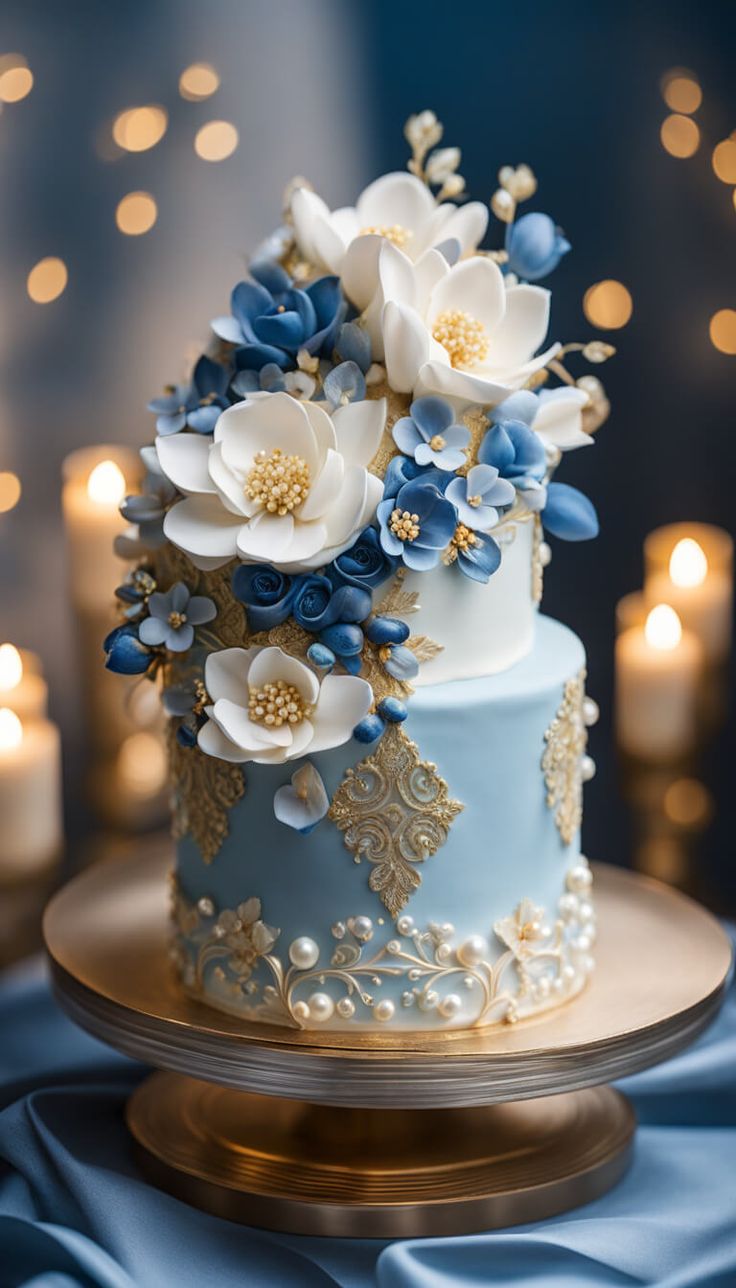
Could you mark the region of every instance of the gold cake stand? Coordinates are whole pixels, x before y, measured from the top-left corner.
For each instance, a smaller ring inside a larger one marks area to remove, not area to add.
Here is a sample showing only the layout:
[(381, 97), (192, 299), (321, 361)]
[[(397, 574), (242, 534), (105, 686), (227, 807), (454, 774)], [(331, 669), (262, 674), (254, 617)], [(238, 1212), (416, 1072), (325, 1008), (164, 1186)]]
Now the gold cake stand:
[(385, 1238), (471, 1232), (545, 1218), (598, 1197), (622, 1176), (630, 1158), (635, 1126), (633, 1111), (624, 1096), (602, 1084), (669, 1058), (700, 1034), (719, 1009), (730, 969), (730, 943), (716, 921), (699, 905), (663, 885), (618, 869), (595, 866), (595, 894), (600, 923), (596, 973), (583, 994), (542, 1018), (487, 1029), (413, 1033), (302, 1032), (240, 1021), (185, 997), (174, 977), (167, 956), (167, 851), (100, 863), (72, 881), (50, 902), (44, 928), (58, 999), (75, 1021), (113, 1047), (161, 1069), (144, 1081), (128, 1102), (127, 1117), (141, 1163), (154, 1182), (187, 1202), (233, 1220), (294, 1233)]

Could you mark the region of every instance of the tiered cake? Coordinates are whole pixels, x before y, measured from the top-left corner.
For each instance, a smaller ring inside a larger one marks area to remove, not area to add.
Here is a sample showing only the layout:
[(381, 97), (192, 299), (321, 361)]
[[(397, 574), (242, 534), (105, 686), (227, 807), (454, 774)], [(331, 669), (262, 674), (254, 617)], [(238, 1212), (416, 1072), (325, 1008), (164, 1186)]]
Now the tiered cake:
[(579, 992), (593, 966), (594, 918), (589, 867), (580, 852), (582, 782), (594, 771), (585, 740), (597, 708), (584, 694), (585, 655), (575, 634), (537, 612), (549, 549), (543, 535), (585, 540), (598, 530), (593, 506), (574, 488), (550, 480), (564, 450), (586, 445), (608, 410), (601, 384), (591, 374), (575, 380), (564, 363), (571, 350), (596, 363), (612, 352), (601, 343), (546, 347), (550, 292), (538, 285), (570, 247), (546, 214), (515, 215), (537, 186), (529, 168), (503, 168), (490, 209), (506, 227), (504, 250), (480, 250), (489, 215), (480, 203), (452, 204), (464, 189), (457, 148), (438, 148), (442, 130), (432, 112), (408, 121), (409, 173), (388, 174), (365, 189), (355, 207), (333, 211), (300, 180), (288, 193), (284, 225), (263, 245), (232, 295), (231, 314), (212, 323), (217, 340), (196, 364), (190, 381), (153, 401), (158, 437), (143, 453), (148, 475), (145, 494), (127, 499), (122, 510), (131, 525), (119, 547), (135, 564), (119, 595), (125, 619), (106, 641), (108, 667), (158, 681), (168, 716), (176, 843), (172, 955), (184, 989), (211, 1005), (247, 1019), (311, 1029), (436, 1029), (508, 1022), (553, 1006)]

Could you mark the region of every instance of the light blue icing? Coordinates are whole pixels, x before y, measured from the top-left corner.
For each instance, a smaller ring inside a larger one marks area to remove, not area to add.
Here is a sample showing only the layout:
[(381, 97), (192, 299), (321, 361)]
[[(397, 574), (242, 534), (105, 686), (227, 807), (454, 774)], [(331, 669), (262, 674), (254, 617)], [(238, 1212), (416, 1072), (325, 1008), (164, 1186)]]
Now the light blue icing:
[[(421, 931), (433, 923), (452, 923), (454, 947), (473, 934), (486, 936), (496, 958), (503, 948), (493, 934), (493, 922), (512, 914), (523, 898), (530, 898), (553, 918), (567, 875), (579, 855), (579, 838), (564, 844), (549, 806), (542, 767), (546, 733), (562, 702), (565, 683), (581, 671), (586, 661), (582, 644), (570, 630), (549, 618), (539, 617), (534, 650), (509, 670), (491, 676), (418, 687), (410, 699), (405, 731), (417, 745), (422, 759), (434, 763), (451, 796), (464, 807), (451, 824), (445, 844), (416, 868), (422, 882), (403, 910)], [(272, 952), (289, 968), (288, 949), (294, 939), (308, 935), (319, 947), (319, 967), (327, 967), (338, 943), (330, 927), (355, 916), (371, 917), (375, 931), (362, 956), (368, 959), (397, 934), (395, 922), (367, 882), (373, 866), (366, 860), (356, 863), (336, 825), (327, 817), (308, 835), (301, 835), (274, 819), (273, 795), (302, 761), (279, 766), (245, 765), (245, 797), (231, 810), (229, 833), (213, 863), (207, 865), (189, 836), (178, 842), (177, 872), (181, 891), (188, 903), (211, 899), (216, 914), (255, 896), (261, 901), (261, 919), (281, 932)], [(332, 799), (346, 772), (376, 749), (353, 742), (312, 758)], [(439, 1016), (401, 1005), (400, 997), (409, 987), (405, 972), (368, 989), (375, 1001), (390, 997), (396, 1006), (391, 1023), (414, 1027), (436, 1026)], [(217, 1005), (236, 1011), (254, 1007), (261, 993), (240, 994), (227, 973), (214, 976), (211, 963), (204, 971), (204, 994)], [(463, 1000), (462, 1012), (442, 1022), (472, 1022), (472, 1006), (478, 1012), (478, 993), (457, 975), (450, 983)], [(341, 981), (313, 979), (293, 996), (306, 999), (317, 990), (337, 999), (346, 995)], [(350, 1023), (376, 1024), (369, 1006), (359, 1005)], [(260, 986), (272, 977), (259, 962), (251, 979)]]

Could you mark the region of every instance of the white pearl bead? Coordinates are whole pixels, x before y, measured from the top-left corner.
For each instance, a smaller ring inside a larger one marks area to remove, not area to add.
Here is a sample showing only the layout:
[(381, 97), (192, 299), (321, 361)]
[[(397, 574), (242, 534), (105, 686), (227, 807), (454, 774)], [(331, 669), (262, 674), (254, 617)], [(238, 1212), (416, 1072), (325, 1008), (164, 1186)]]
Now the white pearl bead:
[(453, 1018), (459, 1013), (462, 1004), (459, 996), (451, 993), (447, 995), (440, 1003), (438, 1009), (443, 1018), (449, 1019)]
[(303, 1001), (297, 1001), (292, 1008), (294, 1018), (300, 1021), (306, 1022), (310, 1016), (309, 1006)]
[(588, 782), (595, 776), (596, 770), (596, 764), (592, 757), (586, 755), (581, 758), (580, 771), (583, 782)]
[(579, 906), (579, 918), (581, 922), (588, 922), (593, 921), (595, 915), (593, 906), (588, 900), (581, 900)]
[(395, 1011), (394, 1003), (389, 999), (383, 999), (373, 1007), (373, 1017), (380, 1022), (388, 1022), (394, 1017)]
[(584, 864), (577, 864), (568, 872), (566, 883), (569, 889), (576, 892), (581, 893), (585, 892), (590, 889), (593, 880), (591, 870)]
[(574, 945), (575, 949), (581, 952), (587, 953), (592, 946), (592, 940), (590, 936), (586, 934), (581, 934), (574, 941)]
[(403, 936), (409, 936), (413, 932), (415, 923), (413, 917), (406, 915), (402, 915), (396, 923), (399, 934)]
[(549, 996), (551, 985), (549, 978), (545, 976), (540, 978), (537, 983), (537, 992), (539, 997), (543, 999)]
[(434, 990), (429, 990), (428, 992), (421, 995), (419, 1001), (419, 1005), (421, 1010), (426, 1011), (432, 1010), (437, 1006), (439, 999), (438, 995)]
[(576, 975), (575, 969), (570, 963), (563, 965), (561, 973), (563, 980), (569, 983), (575, 979)]
[(560, 914), (565, 920), (573, 917), (578, 913), (579, 901), (577, 895), (573, 893), (564, 893), (560, 898), (558, 902), (558, 910)]
[(304, 970), (311, 969), (316, 963), (319, 957), (319, 947), (314, 940), (305, 936), (293, 940), (289, 948), (289, 958), (293, 965), (299, 969)]
[(586, 695), (583, 702), (583, 718), (585, 725), (589, 727), (595, 725), (598, 721), (600, 717), (600, 710), (596, 701), (591, 697)]
[(349, 923), (349, 927), (355, 938), (361, 941), (367, 941), (373, 936), (373, 924), (371, 919), (366, 916), (355, 916)]
[(538, 550), (540, 562), (543, 568), (548, 566), (550, 564), (552, 557), (552, 552), (551, 548), (547, 542), (541, 542)]
[(489, 945), (485, 938), (479, 935), (471, 935), (458, 947), (457, 954), (458, 960), (463, 966), (470, 968), (487, 959), (489, 952)]
[(452, 949), (450, 945), (446, 943), (441, 943), (436, 950), (436, 957), (439, 962), (447, 962), (452, 954)]
[(317, 1023), (324, 1023), (332, 1017), (335, 1007), (332, 998), (327, 994), (318, 992), (311, 995), (308, 1002), (309, 1017)]
[(409, 1007), (413, 1005), (415, 1000), (415, 996), (413, 992), (409, 990), (407, 990), (401, 993), (401, 1003), (403, 1007)]
[(344, 997), (339, 1000), (336, 1005), (336, 1009), (339, 1016), (344, 1019), (351, 1019), (355, 1013), (355, 1006), (352, 1000), (348, 997)]

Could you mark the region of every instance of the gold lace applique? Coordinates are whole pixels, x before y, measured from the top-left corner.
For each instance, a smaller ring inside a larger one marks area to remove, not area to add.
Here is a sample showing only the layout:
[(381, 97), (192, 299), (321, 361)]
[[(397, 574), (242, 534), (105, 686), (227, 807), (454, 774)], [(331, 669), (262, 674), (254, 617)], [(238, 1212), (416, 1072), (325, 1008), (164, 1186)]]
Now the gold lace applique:
[(564, 842), (568, 844), (573, 841), (582, 821), (582, 784), (581, 761), (587, 745), (587, 733), (583, 717), (585, 671), (581, 670), (578, 675), (568, 680), (564, 686), (563, 699), (554, 719), (544, 735), (546, 746), (542, 759), (542, 768), (547, 791), (546, 802), (549, 808), (555, 810), (555, 823)]
[(330, 807), (329, 817), (344, 834), (345, 845), (354, 855), (357, 863), (366, 858), (372, 866), (368, 886), (379, 896), (392, 916), (397, 915), (422, 881), (416, 868), (444, 844), (453, 820), (464, 809), (461, 803), (449, 797), (447, 784), (439, 775), (434, 764), (421, 760), (418, 749), (398, 724), (388, 726), (375, 751), (355, 767), (348, 769)]
[(372, 399), (387, 398), (387, 414), (382, 438), (377, 451), (368, 467), (371, 473), (383, 479), (391, 459), (400, 452), (392, 436), (393, 427), (399, 419), (409, 414), (411, 399), (409, 395), (398, 393), (389, 388), (387, 381), (370, 387), (367, 396)]
[(532, 598), (535, 605), (541, 603), (543, 592), (543, 583), (544, 565), (542, 561), (541, 550), (543, 542), (543, 533), (540, 515), (534, 514), (534, 520), (532, 554)]
[(176, 739), (174, 725), (170, 724), (168, 735), (171, 781), (173, 796), (172, 819), (172, 833), (176, 841), (189, 834), (197, 844), (206, 864), (212, 863), (229, 831), (229, 812), (244, 795), (245, 783), (242, 767), (204, 754), (198, 747), (182, 748)]

